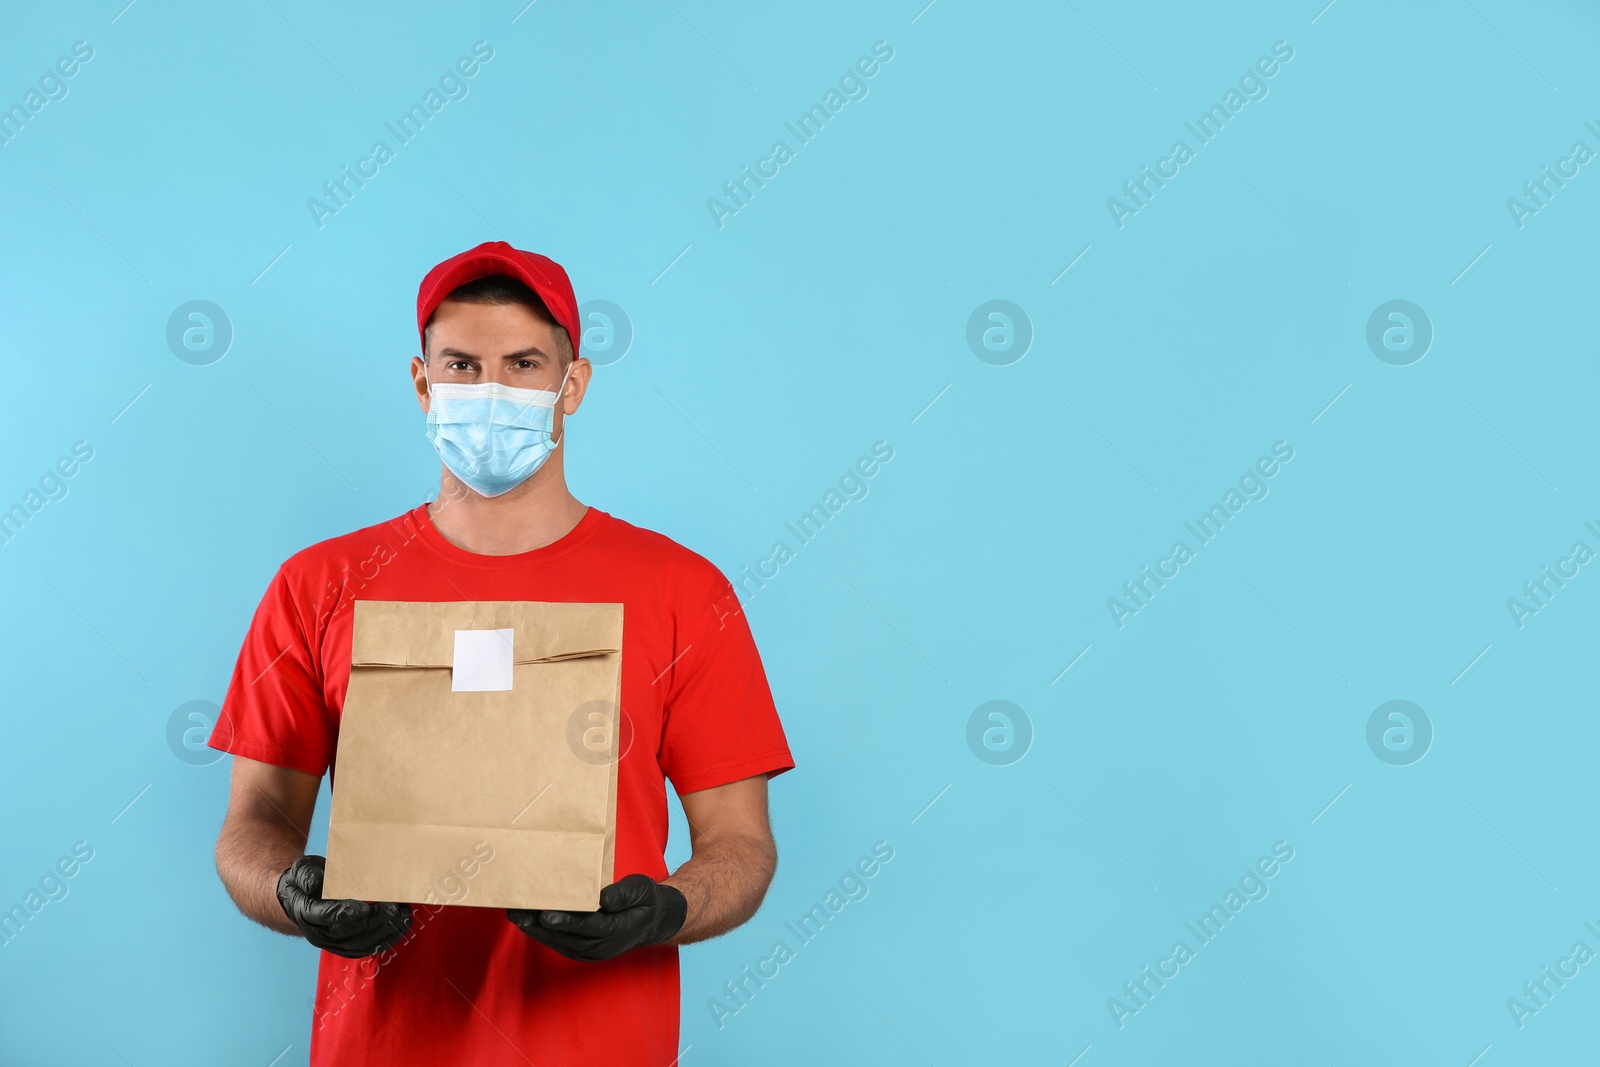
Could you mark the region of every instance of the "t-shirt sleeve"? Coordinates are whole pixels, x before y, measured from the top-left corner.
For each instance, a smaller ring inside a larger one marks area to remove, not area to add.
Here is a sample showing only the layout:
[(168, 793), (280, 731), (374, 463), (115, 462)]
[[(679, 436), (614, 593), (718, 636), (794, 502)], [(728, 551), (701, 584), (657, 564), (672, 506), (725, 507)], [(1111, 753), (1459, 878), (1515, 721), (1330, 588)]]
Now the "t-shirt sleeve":
[(732, 585), (713, 567), (714, 577), (708, 590), (690, 595), (680, 614), (683, 643), (670, 670), (670, 685), (666, 699), (660, 766), (681, 795), (765, 773), (769, 778), (795, 767), (749, 625)]
[(286, 569), (280, 566), (256, 610), (240, 652), (218, 719), (207, 743), (210, 747), (259, 761), (321, 776), (331, 764), (336, 734), (324, 699), (320, 666), (308, 636), (307, 622), (296, 602)]

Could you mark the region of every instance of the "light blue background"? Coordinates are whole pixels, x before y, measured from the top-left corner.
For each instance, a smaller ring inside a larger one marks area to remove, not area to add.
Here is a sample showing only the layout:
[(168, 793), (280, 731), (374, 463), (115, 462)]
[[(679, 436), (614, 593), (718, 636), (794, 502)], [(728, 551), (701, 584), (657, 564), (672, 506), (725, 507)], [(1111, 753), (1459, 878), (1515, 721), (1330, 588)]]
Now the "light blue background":
[[(747, 606), (799, 767), (772, 784), (781, 865), (761, 913), (734, 934), (683, 951), (683, 1064), (1548, 1064), (1593, 1051), (1600, 965), (1590, 964), (1519, 1030), (1505, 1003), (1600, 923), (1600, 865), (1593, 850), (1596, 569), (1588, 566), (1519, 630), (1505, 603), (1600, 521), (1593, 248), (1600, 177), (1592, 163), (1519, 229), (1505, 203), (1599, 124), (1592, 5), (1475, 0), (1269, 4), (821, 3), (775, 9), (684, 0), (622, 4), (322, 5), (286, 0), (227, 6), (118, 1), (10, 10), (0, 42), (0, 104), (9, 105), (79, 39), (95, 56), (0, 152), (6, 376), (0, 507), (10, 507), (80, 439), (95, 455), (0, 553), (5, 661), (3, 907), (81, 839), (96, 856), (0, 953), (0, 1062), (295, 1065), (306, 1060), (316, 953), (239, 917), (212, 867), (229, 761), (196, 768), (168, 748), (168, 718), (187, 700), (220, 702), (250, 615), (278, 563), (304, 545), (399, 514), (435, 491), (439, 473), (407, 380), (416, 283), (435, 261), (497, 237), (562, 261), (581, 300), (620, 304), (637, 334), (625, 359), (601, 368), (569, 438), (568, 472), (579, 499), (677, 539), (737, 576), (881, 439), (895, 457)], [(1280, 440), (1295, 452), (1270, 485), (1120, 630), (1105, 604)], [(1296, 850), (1269, 888), (1120, 1030), (1107, 1004), (1280, 840)], [(1120, 230), (1105, 206), (1279, 40), (1295, 51), (1256, 100)], [(495, 58), (320, 230), (305, 204), (480, 39)], [(705, 205), (881, 39), (895, 58), (722, 229)], [(880, 840), (895, 859), (721, 1029), (706, 1005)], [(1366, 346), (1367, 317), (1392, 298), (1420, 304), (1436, 333), (1421, 362), (1391, 367)], [(236, 336), (219, 363), (190, 366), (165, 344), (168, 315), (193, 298), (224, 307)], [(1436, 732), (1421, 762), (1392, 767), (1367, 747), (1367, 717), (1391, 698), (1417, 702)], [(968, 316), (994, 298), (1022, 306), (1036, 335), (1024, 359), (995, 367), (967, 347)], [(1018, 704), (1035, 734), (1021, 761), (993, 767), (967, 747), (968, 717), (996, 698)], [(668, 862), (688, 855), (680, 817)]]

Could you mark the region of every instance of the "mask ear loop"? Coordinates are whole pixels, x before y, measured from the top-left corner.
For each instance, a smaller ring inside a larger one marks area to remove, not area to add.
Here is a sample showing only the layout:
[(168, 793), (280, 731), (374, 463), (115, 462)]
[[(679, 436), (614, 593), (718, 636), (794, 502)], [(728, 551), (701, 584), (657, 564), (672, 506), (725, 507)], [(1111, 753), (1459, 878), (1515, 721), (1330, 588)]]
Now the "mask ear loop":
[[(564, 390), (566, 381), (575, 362), (575, 361), (569, 363), (567, 370), (564, 372), (562, 381), (556, 392), (556, 397), (555, 404), (558, 405), (562, 403), (564, 396)], [(552, 451), (559, 446), (562, 438), (564, 438), (564, 425), (565, 413), (563, 413), (563, 431), (561, 435), (553, 440), (551, 445)], [(554, 417), (552, 413), (552, 422)]]

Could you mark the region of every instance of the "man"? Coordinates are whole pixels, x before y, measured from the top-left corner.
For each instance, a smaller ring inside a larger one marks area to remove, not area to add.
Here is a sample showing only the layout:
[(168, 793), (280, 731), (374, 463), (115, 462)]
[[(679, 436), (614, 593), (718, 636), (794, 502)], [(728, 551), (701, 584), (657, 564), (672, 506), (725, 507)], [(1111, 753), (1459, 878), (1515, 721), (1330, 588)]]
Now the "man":
[[(770, 884), (777, 857), (767, 818), (767, 779), (794, 766), (750, 630), (730, 583), (710, 562), (672, 541), (577, 501), (564, 479), (565, 422), (579, 410), (591, 380), (573, 291), (563, 268), (544, 257), (492, 241), (435, 266), (420, 286), (417, 312), (423, 355), (410, 363), (415, 392), (443, 464), (440, 498), (389, 521), (304, 548), (279, 568), (255, 614), (209, 744), (235, 755), (228, 812), (216, 846), (217, 868), (231, 896), (248, 918), (321, 947), (311, 1064), (633, 1065), (667, 1067), (678, 1058), (679, 1001), (677, 946), (720, 935), (751, 918)], [(324, 860), (303, 855), (321, 776), (333, 767), (352, 650), (352, 604), (355, 599), (406, 601), (516, 600), (623, 604), (622, 707), (614, 883), (602, 890), (598, 913), (473, 908), (468, 880), (456, 907), (321, 899)], [(669, 778), (691, 826), (692, 857), (669, 876), (664, 862)]]

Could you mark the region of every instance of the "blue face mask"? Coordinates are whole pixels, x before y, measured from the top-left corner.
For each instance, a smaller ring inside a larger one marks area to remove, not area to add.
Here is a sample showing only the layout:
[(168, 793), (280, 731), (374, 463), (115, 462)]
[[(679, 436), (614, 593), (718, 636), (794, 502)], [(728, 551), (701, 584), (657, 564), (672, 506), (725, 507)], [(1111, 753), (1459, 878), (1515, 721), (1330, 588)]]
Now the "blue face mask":
[(429, 384), (430, 405), (427, 417), (427, 435), (450, 473), (479, 494), (490, 498), (502, 495), (531, 477), (548, 459), (560, 442), (553, 438), (554, 407), (564, 390), (566, 373), (556, 391), (518, 388), (496, 383), (442, 383), (436, 387)]

